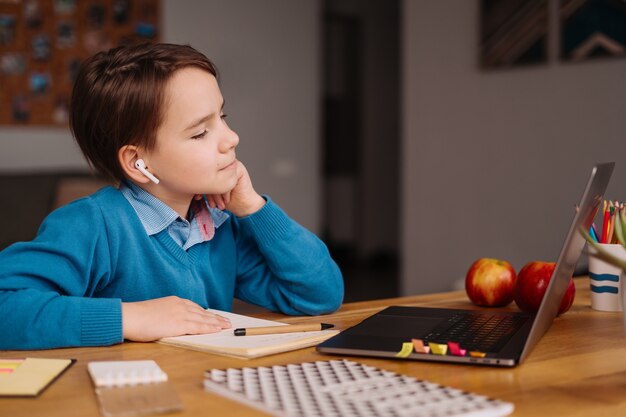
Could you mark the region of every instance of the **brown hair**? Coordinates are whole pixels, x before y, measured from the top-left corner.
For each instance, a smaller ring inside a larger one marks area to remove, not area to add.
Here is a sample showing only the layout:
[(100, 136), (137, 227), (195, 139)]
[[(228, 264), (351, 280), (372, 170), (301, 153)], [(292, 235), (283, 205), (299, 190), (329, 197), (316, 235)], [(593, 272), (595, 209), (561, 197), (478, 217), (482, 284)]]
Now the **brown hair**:
[(207, 57), (188, 45), (162, 44), (143, 44), (118, 47), (95, 54), (82, 63), (74, 85), (70, 105), (69, 123), (74, 137), (91, 166), (109, 179), (121, 181), (124, 177), (117, 155), (119, 148), (129, 144), (142, 146), (149, 150), (154, 148), (156, 141), (156, 132), (162, 122), (165, 96), (165, 86), (175, 71), (187, 67), (196, 67), (205, 70), (217, 78), (217, 70)]

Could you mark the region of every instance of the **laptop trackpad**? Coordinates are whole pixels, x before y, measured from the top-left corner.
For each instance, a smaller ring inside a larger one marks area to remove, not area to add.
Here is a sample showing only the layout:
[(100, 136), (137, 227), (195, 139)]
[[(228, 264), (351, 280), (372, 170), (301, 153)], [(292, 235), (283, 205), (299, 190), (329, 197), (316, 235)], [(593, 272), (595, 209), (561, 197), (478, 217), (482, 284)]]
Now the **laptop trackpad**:
[(447, 318), (420, 317), (376, 315), (356, 326), (348, 330), (348, 334), (353, 335), (367, 336), (390, 337), (419, 338), (426, 336), (442, 322)]

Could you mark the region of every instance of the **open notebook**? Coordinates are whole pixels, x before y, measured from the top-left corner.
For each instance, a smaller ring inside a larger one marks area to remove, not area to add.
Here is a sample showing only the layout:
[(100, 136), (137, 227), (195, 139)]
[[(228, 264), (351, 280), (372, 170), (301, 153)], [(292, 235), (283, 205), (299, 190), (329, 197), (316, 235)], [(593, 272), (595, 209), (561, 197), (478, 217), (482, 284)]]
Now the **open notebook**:
[(298, 349), (313, 346), (337, 334), (338, 330), (328, 330), (308, 332), (247, 336), (234, 336), (234, 328), (244, 328), (287, 325), (287, 324), (274, 321), (259, 319), (217, 310), (208, 309), (207, 311), (226, 317), (231, 321), (232, 327), (216, 333), (196, 335), (189, 335), (164, 338), (159, 340), (160, 343), (196, 350), (240, 358), (254, 358)]

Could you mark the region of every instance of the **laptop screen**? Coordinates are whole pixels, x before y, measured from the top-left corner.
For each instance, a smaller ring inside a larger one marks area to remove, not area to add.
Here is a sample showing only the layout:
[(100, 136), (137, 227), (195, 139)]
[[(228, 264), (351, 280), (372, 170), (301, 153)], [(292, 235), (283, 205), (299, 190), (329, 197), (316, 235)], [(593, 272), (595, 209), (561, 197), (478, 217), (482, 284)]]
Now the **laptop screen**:
[(585, 230), (589, 230), (602, 199), (614, 167), (614, 162), (595, 165), (593, 169), (584, 192), (562, 248), (553, 275), (535, 319), (521, 356), (521, 362), (525, 359), (535, 345), (548, 329), (556, 316), (562, 299), (586, 242), (580, 232), (581, 228)]

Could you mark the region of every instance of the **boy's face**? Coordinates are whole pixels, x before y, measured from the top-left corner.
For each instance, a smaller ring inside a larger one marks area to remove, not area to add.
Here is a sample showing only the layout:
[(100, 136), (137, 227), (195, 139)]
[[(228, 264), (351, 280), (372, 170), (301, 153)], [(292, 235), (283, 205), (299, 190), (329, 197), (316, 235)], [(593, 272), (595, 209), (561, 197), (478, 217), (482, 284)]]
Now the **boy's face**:
[(177, 71), (169, 81), (165, 91), (164, 119), (157, 133), (155, 149), (145, 153), (150, 171), (156, 175), (161, 182), (153, 189), (161, 200), (184, 199), (190, 200), (194, 194), (223, 194), (233, 189), (237, 182), (237, 169), (235, 149), (239, 141), (238, 135), (228, 127), (223, 117), (223, 109), (224, 101), (215, 77), (209, 73), (198, 68), (188, 67)]

